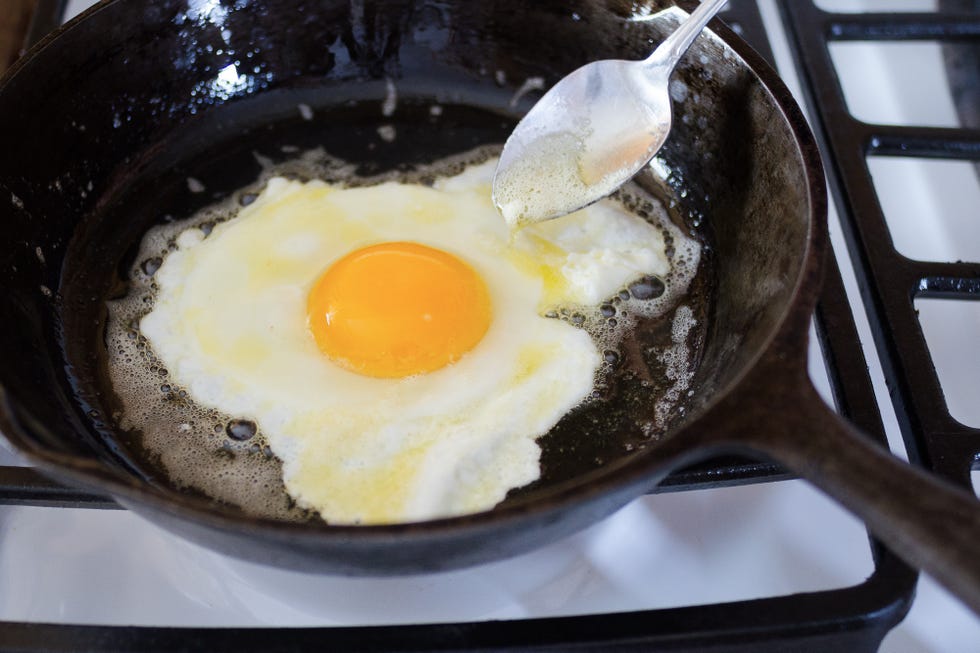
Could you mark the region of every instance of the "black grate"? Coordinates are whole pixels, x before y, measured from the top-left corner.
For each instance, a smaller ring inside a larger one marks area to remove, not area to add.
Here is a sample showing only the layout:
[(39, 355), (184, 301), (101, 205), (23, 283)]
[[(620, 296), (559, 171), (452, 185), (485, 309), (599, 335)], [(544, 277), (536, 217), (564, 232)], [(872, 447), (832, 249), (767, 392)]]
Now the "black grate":
[[(828, 45), (835, 41), (933, 41), (972, 49), (975, 69), (980, 41), (980, 3), (960, 0), (941, 2), (939, 12), (896, 14), (835, 14), (822, 11), (809, 1), (780, 0), (815, 123), (814, 128), (830, 163), (827, 170), (875, 339), (910, 458), (970, 489), (970, 473), (980, 457), (980, 429), (964, 426), (951, 417), (914, 305), (915, 298), (938, 298), (946, 300), (980, 300), (980, 262), (943, 262), (910, 260), (896, 251), (867, 165), (869, 156), (932, 158), (980, 162), (980, 124), (975, 123), (967, 107), (959, 108), (967, 127), (951, 128), (876, 125), (859, 121), (849, 114)], [(975, 88), (980, 79), (971, 80)]]
[[(642, 650), (754, 652), (843, 650), (874, 652), (889, 629), (901, 619), (910, 604), (917, 574), (872, 540), (876, 570), (863, 584), (844, 589), (705, 606), (568, 617), (509, 621), (359, 628), (224, 629), (88, 626), (0, 622), (0, 650), (65, 652), (74, 650), (153, 651), (226, 651), (299, 650), (307, 648), (374, 650)], [(815, 322), (838, 409), (865, 432), (884, 444), (884, 431), (839, 270), (831, 257)], [(52, 483), (28, 468), (0, 467), (0, 503), (14, 504), (104, 507), (115, 505), (108, 499)], [(745, 38), (770, 62), (774, 59), (754, 0), (731, 0), (720, 17)], [(694, 470), (674, 476), (674, 488), (715, 486), (719, 473), (730, 483), (777, 478), (780, 472), (768, 465), (745, 463), (706, 474)], [(65, 0), (39, 0), (30, 36), (35, 41), (60, 22)], [(824, 25), (827, 18), (807, 4), (796, 9), (796, 0), (783, 3), (789, 20), (801, 28), (809, 21)], [(825, 150), (832, 180), (838, 181), (841, 163), (829, 157), (833, 150)], [(827, 27), (809, 47), (825, 56)], [(976, 152), (976, 133), (959, 135)], [(814, 92), (819, 96), (836, 88), (832, 80)], [(828, 93), (832, 106), (842, 107), (842, 100)], [(968, 268), (976, 282), (976, 266)]]

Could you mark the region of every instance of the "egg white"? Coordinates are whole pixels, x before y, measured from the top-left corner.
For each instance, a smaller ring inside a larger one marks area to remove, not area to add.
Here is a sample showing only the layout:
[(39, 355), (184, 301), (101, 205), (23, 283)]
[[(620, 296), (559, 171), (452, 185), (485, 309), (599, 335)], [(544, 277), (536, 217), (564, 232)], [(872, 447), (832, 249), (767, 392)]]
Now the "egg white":
[[(422, 520), (486, 510), (501, 501), (508, 491), (538, 479), (540, 448), (535, 441), (590, 394), (603, 359), (588, 333), (566, 322), (542, 316), (549, 307), (595, 305), (638, 276), (669, 272), (660, 231), (611, 202), (511, 234), (490, 201), (491, 161), (429, 187), (390, 182), (368, 187), (342, 188), (315, 181), (304, 183), (273, 177), (256, 200), (231, 221), (217, 225), (209, 235), (196, 228), (185, 230), (155, 275), (158, 290), (153, 308), (142, 320), (139, 328), (169, 372), (197, 404), (254, 421), (283, 465), (283, 481), (292, 498), (334, 523), (382, 523)], [(492, 323), (482, 341), (456, 363), (427, 374), (400, 379), (371, 378), (344, 370), (321, 354), (306, 324), (306, 295), (324, 269), (349, 252), (375, 243), (408, 240), (445, 250), (471, 265), (486, 283), (493, 307)]]

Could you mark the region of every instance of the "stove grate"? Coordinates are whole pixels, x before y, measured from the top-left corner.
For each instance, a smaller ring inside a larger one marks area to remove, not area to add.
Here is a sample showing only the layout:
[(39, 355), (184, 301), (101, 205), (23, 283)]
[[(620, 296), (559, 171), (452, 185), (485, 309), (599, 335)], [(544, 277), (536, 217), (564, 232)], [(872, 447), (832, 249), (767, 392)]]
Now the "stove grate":
[(916, 298), (936, 298), (951, 301), (980, 299), (980, 262), (950, 262), (911, 260), (897, 252), (868, 168), (868, 157), (875, 156), (980, 161), (980, 124), (958, 127), (891, 126), (863, 122), (850, 115), (830, 53), (830, 44), (837, 41), (936, 41), (948, 46), (980, 48), (980, 3), (958, 0), (940, 2), (939, 12), (894, 14), (838, 14), (821, 11), (812, 1), (779, 0), (814, 120), (814, 130), (827, 157), (829, 182), (836, 201), (881, 361), (910, 458), (972, 490), (970, 474), (980, 460), (980, 429), (961, 424), (951, 416), (914, 304)]

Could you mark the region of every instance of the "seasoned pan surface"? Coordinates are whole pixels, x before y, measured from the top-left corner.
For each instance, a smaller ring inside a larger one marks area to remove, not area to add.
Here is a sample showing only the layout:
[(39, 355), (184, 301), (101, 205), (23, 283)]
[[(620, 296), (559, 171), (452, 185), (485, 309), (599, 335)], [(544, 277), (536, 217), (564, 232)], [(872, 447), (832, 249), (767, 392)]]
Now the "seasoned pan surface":
[[(357, 166), (360, 176), (385, 174), (482, 146), (498, 146), (541, 89), (593, 57), (639, 57), (677, 21), (676, 14), (652, 20), (657, 4), (637, 10), (621, 4), (541, 5), (516, 13), (505, 3), (475, 7), (422, 3), (326, 3), (311, 10), (291, 2), (197, 4), (116, 2), (103, 5), (41, 50), (6, 83), (5, 97), (17, 96), (21, 124), (46, 124), (40, 144), (22, 141), (4, 180), (20, 201), (12, 218), (23, 230), (25, 264), (12, 279), (30, 305), (44, 341), (31, 344), (36, 357), (22, 356), (23, 372), (43, 358), (46, 365), (68, 364), (29, 383), (5, 383), (23, 416), (43, 415), (51, 434), (44, 453), (64, 452), (135, 488), (139, 501), (160, 499), (238, 526), (263, 524), (262, 515), (173, 479), (141, 445), (141, 433), (120, 428), (118, 403), (105, 371), (106, 301), (124, 294), (140, 237), (152, 224), (189, 216), (203, 206), (252, 192), (269, 166), (301, 176), (312, 174), (287, 161), (317, 146)], [(670, 209), (673, 219), (706, 244), (700, 272), (684, 304), (694, 312), (697, 326), (682, 343), (699, 392), (686, 392), (674, 401), (667, 425), (681, 424), (702, 409), (758, 352), (783, 317), (804, 265), (807, 230), (812, 228), (806, 174), (790, 124), (771, 125), (782, 113), (765, 88), (732, 50), (715, 38), (702, 40), (677, 76), (678, 129), (660, 159), (660, 171), (640, 181)], [(622, 365), (635, 368), (608, 392), (625, 399), (594, 402), (567, 418), (543, 439), (542, 480), (514, 492), (496, 513), (534, 513), (552, 497), (601, 487), (616, 477), (615, 468), (635, 463), (667, 429), (650, 430), (653, 408), (671, 384), (666, 366), (645, 352), (671, 344), (671, 316), (647, 325), (622, 355)], [(70, 112), (24, 112), (48, 90), (36, 79), (47, 78), (75, 101)], [(382, 104), (392, 85), (398, 89), (398, 111), (386, 117)], [(442, 554), (436, 562), (414, 560), (409, 566), (450, 566), (464, 562)], [(656, 481), (638, 470), (628, 496)], [(748, 245), (764, 249), (735, 261), (728, 253)], [(398, 138), (389, 143), (378, 134), (379, 125), (391, 125)], [(716, 276), (728, 301), (714, 303)], [(734, 228), (745, 216), (759, 221), (745, 228)], [(56, 411), (45, 394), (58, 387)], [(612, 493), (602, 512), (623, 500)], [(789, 166), (759, 164), (788, 157)], [(505, 544), (481, 555), (505, 555)], [(515, 551), (534, 544), (533, 537), (525, 537)], [(536, 38), (545, 26), (555, 39)], [(306, 531), (337, 532), (320, 524)], [(771, 225), (770, 211), (786, 218)], [(84, 62), (68, 56), (85, 49)], [(118, 47), (92, 47), (107, 40)], [(324, 566), (345, 567), (331, 558)], [(496, 519), (476, 516), (455, 521)]]

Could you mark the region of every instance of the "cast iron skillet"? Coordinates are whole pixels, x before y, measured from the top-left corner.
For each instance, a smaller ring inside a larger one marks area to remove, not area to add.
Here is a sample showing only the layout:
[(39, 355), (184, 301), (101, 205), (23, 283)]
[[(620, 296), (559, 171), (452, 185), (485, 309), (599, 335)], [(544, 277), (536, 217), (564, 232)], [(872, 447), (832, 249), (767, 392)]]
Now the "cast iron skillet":
[[(459, 145), (502, 140), (514, 117), (530, 107), (531, 97), (513, 104), (514, 91), (529, 77), (540, 77), (546, 86), (590, 59), (643, 57), (664, 36), (663, 22), (648, 19), (668, 2), (508, 2), (240, 0), (116, 0), (103, 3), (40, 44), (8, 73), (0, 86), (0, 219), (5, 235), (0, 249), (1, 425), (9, 440), (46, 474), (111, 494), (123, 505), (181, 535), (234, 555), (292, 568), (343, 573), (401, 573), (458, 567), (522, 552), (573, 532), (611, 513), (661, 480), (671, 469), (723, 453), (763, 454), (814, 483), (866, 521), (871, 529), (906, 559), (930, 572), (976, 609), (980, 608), (980, 512), (975, 499), (893, 459), (831, 413), (807, 380), (804, 351), (827, 241), (822, 170), (811, 135), (786, 89), (761, 59), (716, 21), (717, 37), (701, 38), (678, 73), (688, 95), (661, 159), (674, 173), (658, 190), (679, 206), (678, 216), (704, 215), (709, 225), (714, 288), (692, 400), (671, 433), (653, 445), (517, 497), (486, 513), (416, 524), (358, 527), (289, 523), (245, 516), (140, 476), (128, 462), (128, 452), (103, 416), (109, 397), (92, 382), (98, 375), (105, 299), (114, 295), (140, 233), (161, 217), (158, 201), (187, 212), (254, 180), (257, 170), (249, 149), (307, 130), (368, 169), (386, 164), (380, 143), (372, 153), (344, 135), (389, 119), (360, 109), (350, 114), (351, 125), (294, 124), (299, 102), (323, 111), (367, 99), (379, 107), (389, 78), (399, 89), (400, 144), (439, 154)], [(453, 121), (412, 132), (413, 100), (445, 104)], [(467, 106), (502, 117), (467, 132)], [(188, 193), (188, 175), (200, 178), (209, 192)]]

